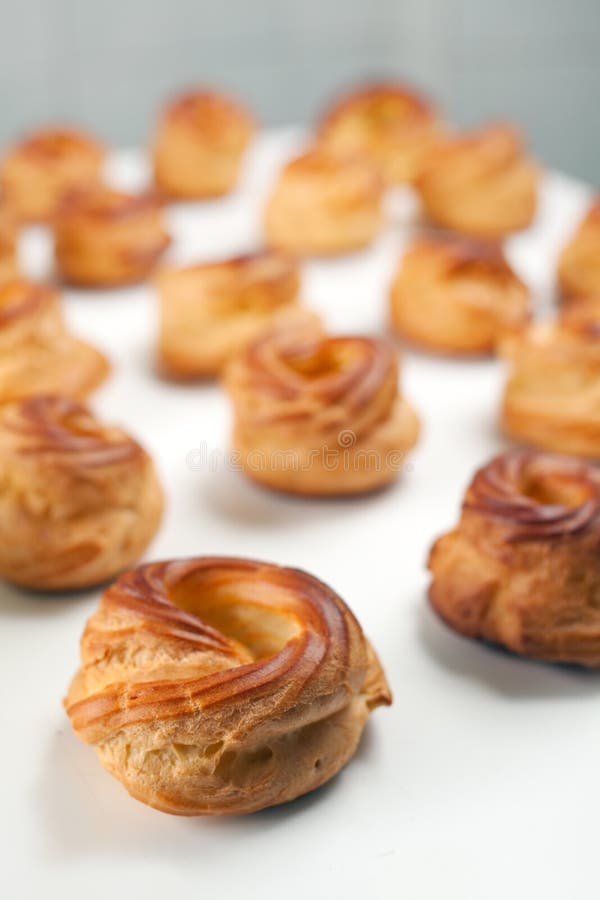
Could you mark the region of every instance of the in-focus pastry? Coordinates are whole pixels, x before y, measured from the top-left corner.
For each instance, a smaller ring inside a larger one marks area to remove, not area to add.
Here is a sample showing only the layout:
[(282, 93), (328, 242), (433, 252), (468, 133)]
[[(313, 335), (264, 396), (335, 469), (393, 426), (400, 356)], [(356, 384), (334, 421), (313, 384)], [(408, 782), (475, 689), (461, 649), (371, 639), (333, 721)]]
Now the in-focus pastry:
[(438, 614), (453, 628), (466, 636), (497, 643), (521, 655), (537, 659), (600, 667), (600, 608), (598, 602), (600, 579), (600, 476), (597, 469), (565, 457), (515, 449), (496, 458), (477, 472), (467, 491), (458, 527), (435, 542), (428, 563), (433, 576), (429, 597)]
[(525, 150), (521, 138), (514, 128), (508, 125), (497, 124), (485, 127), (473, 132), (449, 138), (432, 150), (416, 183), (425, 214), (433, 223), (445, 228), (474, 236), (495, 239), (525, 228), (533, 221), (537, 202), (538, 166)]
[(163, 505), (162, 494), (151, 459), (138, 443), (119, 428), (100, 424), (79, 401), (57, 396), (35, 395), (0, 406), (0, 577), (24, 587), (51, 591), (87, 587), (101, 583), (135, 563), (143, 553), (158, 528)]
[(148, 193), (134, 195), (104, 187), (71, 195), (63, 204), (55, 219), (55, 255), (58, 271), (66, 283), (84, 287), (114, 287), (137, 283), (148, 277), (170, 243), (170, 238), (165, 228), (160, 201), (154, 194)]
[(600, 318), (587, 318), (581, 309), (567, 311), (557, 323), (541, 322), (532, 326), (520, 336), (507, 341), (503, 349), (509, 368), (502, 409), (502, 423), (506, 433), (519, 441), (549, 450), (600, 459)]
[(12, 280), (0, 285), (0, 403), (39, 392), (59, 393), (82, 399), (100, 385), (109, 373), (110, 367), (105, 357), (91, 345), (75, 337), (68, 331), (63, 319), (58, 293), (49, 287), (22, 280)]
[(0, 283), (18, 278), (19, 272), (17, 252), (17, 225), (14, 217), (0, 197)]
[(303, 571), (235, 558), (198, 558), (148, 564), (123, 575), (104, 593), (98, 609), (87, 623), (81, 642), (81, 666), (68, 691), (65, 706), (76, 734), (94, 747), (103, 766), (122, 783), (133, 797), (164, 812), (182, 815), (216, 815), (248, 813), (296, 798), (331, 779), (352, 757), (369, 714), (375, 707), (392, 703), (382, 667), (351, 611), (329, 587)]
[(318, 132), (318, 142), (331, 151), (346, 154), (360, 153), (369, 157), (378, 167), (386, 181), (390, 183), (412, 182), (419, 173), (424, 157), (440, 138), (441, 130), (433, 104), (408, 86), (395, 83), (378, 83), (365, 86), (348, 94), (331, 107), (320, 124)]
[(20, 220), (28, 222), (43, 222), (52, 218), (64, 197), (73, 190), (89, 186), (99, 182), (105, 155), (104, 147), (94, 138), (82, 132), (68, 129), (47, 129), (35, 132), (14, 146), (6, 155), (0, 164), (0, 187), (15, 214)]
[(297, 303), (300, 285), (299, 266), (290, 258), (266, 251), (221, 261), (180, 268), (167, 268), (158, 273), (157, 284), (160, 305), (159, 366), (166, 375), (178, 378), (194, 378), (217, 375), (228, 361), (267, 328), (283, 321), (291, 312), (298, 313), (300, 309)]
[(520, 331), (529, 321), (530, 299), (528, 289), (512, 270), (499, 245), (459, 236), (441, 235), (418, 238), (409, 247), (401, 260), (391, 287), (391, 318), (395, 330), (407, 340), (430, 350), (453, 354), (485, 354), (493, 352), (499, 339), (508, 334)]
[(317, 148), (294, 159), (285, 166), (279, 176), (265, 209), (264, 230), (267, 244), (282, 251), (300, 255), (329, 255), (357, 250), (370, 244), (380, 230), (383, 220), (382, 205), (383, 183), (377, 171), (367, 159), (360, 157), (341, 157)]
[(419, 428), (417, 415), (398, 389), (398, 359), (392, 348), (380, 339), (360, 337), (328, 337), (309, 333), (297, 334), (283, 330), (259, 339), (231, 363), (226, 374), (226, 383), (234, 406), (234, 428), (233, 443), (238, 461), (250, 478), (271, 487), (295, 493), (314, 495), (338, 495), (360, 493), (384, 486), (398, 477), (405, 463), (407, 454), (417, 441)]
[(166, 107), (158, 126), (153, 145), (154, 178), (158, 190), (164, 195), (173, 199), (190, 200), (214, 197), (228, 193), (236, 186), (243, 157), (257, 128), (252, 117), (238, 102), (226, 96), (210, 91), (192, 91), (179, 97)]
[(560, 291), (564, 298), (575, 300), (588, 297), (600, 298), (600, 196), (594, 202), (571, 238), (560, 254), (558, 265), (558, 279)]

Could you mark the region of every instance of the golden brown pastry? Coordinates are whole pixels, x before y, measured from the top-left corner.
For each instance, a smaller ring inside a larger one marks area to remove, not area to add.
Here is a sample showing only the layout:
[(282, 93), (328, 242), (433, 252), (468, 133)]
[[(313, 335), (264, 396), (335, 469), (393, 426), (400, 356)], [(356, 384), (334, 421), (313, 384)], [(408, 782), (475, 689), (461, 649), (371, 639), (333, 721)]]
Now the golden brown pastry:
[(379, 231), (383, 222), (382, 203), (383, 183), (375, 168), (365, 158), (336, 156), (321, 149), (316, 148), (290, 161), (281, 172), (266, 206), (264, 225), (266, 241), (269, 246), (297, 255), (329, 255), (357, 250), (371, 243)]
[(458, 236), (440, 235), (418, 238), (411, 244), (401, 260), (391, 287), (391, 315), (394, 328), (402, 336), (411, 342), (431, 350), (452, 354), (487, 354), (493, 352), (500, 337), (522, 330), (529, 318), (529, 291), (510, 268), (499, 245)]
[(600, 475), (596, 469), (564, 457), (518, 450), (502, 454), (478, 471), (466, 494), (458, 527), (435, 542), (428, 562), (433, 578), (429, 595), (434, 608), (451, 627), (467, 636), (501, 644), (512, 651), (531, 658), (600, 667), (600, 609), (598, 602), (600, 579)]
[(102, 583), (137, 561), (156, 532), (162, 512), (162, 494), (151, 459), (133, 439), (119, 428), (101, 425), (80, 402), (57, 396), (34, 395), (0, 406), (0, 577), (26, 587), (44, 590), (59, 590), (81, 588)]
[(19, 272), (19, 268), (17, 254), (17, 225), (14, 217), (0, 197), (0, 283), (18, 278)]
[(162, 371), (175, 378), (194, 378), (217, 375), (228, 361), (267, 328), (280, 322), (292, 312), (298, 312), (297, 300), (300, 286), (299, 267), (291, 258), (266, 251), (221, 261), (180, 268), (166, 268), (158, 274), (157, 283), (160, 307), (159, 364)]
[(560, 255), (558, 265), (558, 281), (563, 298), (575, 300), (588, 297), (600, 298), (600, 196), (593, 204)]
[(600, 318), (588, 319), (583, 310), (571, 309), (556, 323), (536, 323), (521, 336), (508, 341), (503, 350), (509, 365), (509, 373), (504, 395), (502, 414), (503, 427), (508, 434), (520, 441), (549, 450), (600, 459)]
[(134, 195), (104, 187), (73, 195), (65, 201), (55, 219), (55, 254), (57, 267), (61, 276), (67, 283), (85, 287), (114, 287), (137, 283), (148, 277), (170, 243), (170, 237), (165, 229), (160, 202), (157, 197), (149, 193)]
[(46, 129), (34, 133), (13, 147), (4, 158), (0, 166), (0, 186), (15, 215), (21, 220), (29, 222), (46, 221), (52, 218), (66, 195), (74, 189), (79, 189), (99, 182), (105, 155), (104, 147), (95, 139), (79, 131), (64, 129)]
[(280, 490), (309, 495), (338, 495), (365, 492), (385, 485), (398, 478), (408, 452), (416, 443), (419, 427), (415, 412), (398, 390), (398, 360), (392, 348), (382, 340), (362, 337), (326, 337), (308, 332), (296, 334), (284, 330), (261, 338), (231, 363), (225, 377), (234, 407), (234, 445), (237, 460), (250, 478)]
[(442, 227), (477, 237), (496, 239), (527, 227), (533, 219), (537, 201), (538, 167), (525, 150), (520, 136), (512, 126), (499, 124), (485, 127), (473, 132), (449, 138), (431, 152), (416, 184), (426, 216), (434, 223)]
[(0, 285), (0, 403), (39, 392), (59, 393), (82, 399), (100, 385), (109, 373), (110, 367), (106, 359), (98, 350), (69, 333), (63, 319), (57, 292), (49, 287), (22, 280), (13, 280)]
[(161, 193), (173, 199), (190, 200), (214, 197), (228, 193), (235, 187), (244, 154), (257, 128), (253, 119), (240, 104), (228, 97), (209, 91), (192, 91), (178, 98), (167, 107), (159, 123), (153, 146), (154, 182)]
[(95, 747), (102, 765), (122, 783), (133, 797), (164, 812), (183, 815), (248, 813), (295, 798), (318, 787), (335, 775), (352, 758), (370, 711), (392, 700), (380, 663), (352, 613), (331, 589), (303, 571), (234, 558), (198, 558), (149, 564), (124, 574), (104, 593), (98, 609), (88, 622), (81, 643), (82, 664), (71, 685), (64, 705), (77, 735)]
[(386, 181), (392, 183), (412, 182), (420, 171), (424, 157), (440, 138), (441, 131), (433, 105), (411, 88), (401, 84), (391, 83), (377, 83), (355, 90), (333, 105), (319, 126), (318, 142), (331, 151), (346, 154), (360, 153), (369, 157), (378, 167)]

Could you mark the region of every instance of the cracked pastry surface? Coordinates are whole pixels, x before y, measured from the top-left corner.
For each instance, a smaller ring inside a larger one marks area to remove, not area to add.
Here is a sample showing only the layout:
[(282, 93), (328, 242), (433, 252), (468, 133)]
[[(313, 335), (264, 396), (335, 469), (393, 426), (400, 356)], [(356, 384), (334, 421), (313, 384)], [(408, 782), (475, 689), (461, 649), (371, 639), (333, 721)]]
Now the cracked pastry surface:
[(502, 425), (507, 434), (520, 441), (548, 450), (600, 459), (600, 319), (599, 310), (589, 305), (566, 307), (559, 321), (535, 323), (520, 336), (508, 340), (502, 350), (508, 364), (508, 373), (502, 405)]
[(19, 279), (0, 284), (0, 402), (42, 392), (59, 393), (83, 399), (103, 382), (110, 370), (109, 362), (97, 349), (69, 332), (63, 319), (58, 293), (47, 286)]
[(364, 154), (376, 164), (385, 180), (391, 184), (413, 182), (420, 171), (424, 157), (440, 138), (441, 130), (433, 105), (413, 89), (403, 84), (390, 82), (371, 84), (353, 91), (344, 96), (327, 111), (318, 128), (318, 141), (327, 149), (340, 154)]
[(268, 486), (289, 492), (313, 495), (338, 495), (365, 492), (388, 484), (400, 476), (407, 455), (417, 441), (419, 430), (418, 416), (398, 389), (398, 359), (392, 348), (384, 340), (362, 337), (328, 337), (308, 331), (297, 334), (285, 330), (260, 338), (232, 362), (226, 373), (225, 383), (232, 400), (234, 412), (233, 444), (237, 459), (248, 477)]
[(438, 539), (430, 553), (429, 566), (432, 576), (430, 599), (437, 612), (452, 628), (465, 635), (499, 644), (518, 654), (536, 659), (594, 667), (600, 666), (600, 560), (597, 552), (600, 539), (600, 475), (595, 468), (570, 458), (523, 450), (514, 450), (497, 457), (478, 471), (467, 490), (458, 527)]
[(526, 228), (533, 220), (537, 204), (538, 166), (527, 153), (519, 133), (511, 125), (495, 124), (465, 134), (449, 137), (432, 150), (416, 183), (425, 214), (431, 222), (446, 229), (477, 237), (499, 239), (512, 232)]
[(138, 443), (119, 428), (102, 424), (79, 402), (60, 396), (34, 395), (0, 407), (0, 577), (25, 587), (49, 591), (82, 588), (102, 583), (138, 560), (158, 528), (163, 506), (162, 494), (151, 459)]
[(383, 183), (377, 171), (365, 157), (338, 156), (319, 148), (315, 148), (288, 162), (280, 172), (266, 206), (264, 216), (264, 232), (267, 245), (280, 251), (301, 255), (333, 255), (360, 249), (370, 244), (379, 232), (383, 222), (382, 202)]
[(570, 239), (561, 252), (558, 263), (558, 282), (562, 296), (568, 300), (595, 298), (600, 302), (600, 197), (597, 197)]
[(104, 147), (94, 138), (78, 130), (59, 128), (41, 129), (28, 136), (9, 150), (0, 164), (0, 187), (17, 218), (26, 222), (45, 222), (52, 219), (64, 197), (74, 189), (80, 189), (99, 182), (105, 155)]
[(114, 287), (138, 283), (149, 276), (170, 243), (170, 238), (165, 228), (160, 200), (150, 192), (135, 195), (105, 187), (72, 194), (63, 204), (55, 219), (54, 228), (56, 266), (63, 280), (70, 284), (83, 287)]
[(153, 143), (153, 162), (155, 183), (161, 194), (173, 199), (189, 200), (210, 198), (229, 193), (236, 186), (243, 157), (255, 133), (256, 125), (253, 118), (241, 104), (231, 98), (215, 92), (198, 90), (189, 92), (177, 98), (167, 106), (159, 123)]
[(301, 312), (297, 302), (300, 286), (299, 266), (291, 258), (266, 251), (220, 261), (181, 268), (165, 268), (157, 276), (160, 317), (158, 357), (160, 369), (168, 376), (191, 379), (218, 375), (230, 360), (262, 332)]
[(396, 331), (408, 340), (429, 350), (452, 354), (492, 354), (501, 336), (520, 331), (528, 322), (530, 303), (528, 290), (509, 266), (499, 245), (453, 235), (435, 235), (418, 238), (410, 245), (401, 260), (391, 286), (390, 302), (392, 323)]
[(183, 815), (248, 813), (293, 799), (319, 786), (335, 775), (352, 758), (370, 711), (392, 700), (380, 663), (351, 611), (331, 589), (306, 572), (253, 561), (218, 557), (150, 563), (121, 576), (103, 595), (98, 609), (87, 623), (81, 642), (81, 666), (68, 691), (65, 706), (76, 734), (94, 747), (103, 766), (121, 782), (133, 797), (164, 812)]

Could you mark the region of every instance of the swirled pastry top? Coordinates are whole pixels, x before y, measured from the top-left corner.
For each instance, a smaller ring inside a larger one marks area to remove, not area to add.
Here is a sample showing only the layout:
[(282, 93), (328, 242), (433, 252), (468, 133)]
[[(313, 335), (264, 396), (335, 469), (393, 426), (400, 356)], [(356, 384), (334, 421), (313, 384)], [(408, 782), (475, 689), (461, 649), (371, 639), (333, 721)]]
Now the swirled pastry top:
[(286, 164), (280, 176), (280, 182), (285, 184), (286, 191), (302, 194), (306, 191), (317, 191), (321, 202), (332, 211), (344, 212), (362, 204), (365, 197), (378, 198), (381, 194), (383, 185), (380, 176), (364, 157), (343, 155), (332, 153), (318, 147), (314, 147)]
[(246, 145), (256, 126), (253, 118), (243, 106), (233, 99), (222, 94), (206, 90), (196, 90), (187, 92), (170, 103), (165, 110), (163, 118), (166, 123), (171, 121), (202, 136), (202, 140), (226, 151), (242, 148)]
[(104, 225), (115, 224), (138, 218), (145, 213), (160, 211), (162, 205), (158, 196), (151, 192), (132, 194), (102, 186), (95, 188), (72, 192), (64, 199), (58, 214), (58, 226), (68, 221), (69, 226)]

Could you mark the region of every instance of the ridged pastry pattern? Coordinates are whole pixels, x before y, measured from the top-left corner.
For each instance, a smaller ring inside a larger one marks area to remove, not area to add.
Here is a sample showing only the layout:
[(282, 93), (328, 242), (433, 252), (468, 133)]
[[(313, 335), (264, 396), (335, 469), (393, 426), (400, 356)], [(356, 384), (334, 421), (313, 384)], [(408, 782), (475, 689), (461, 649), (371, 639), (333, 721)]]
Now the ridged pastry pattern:
[(148, 564), (123, 575), (103, 595), (100, 605), (86, 626), (81, 643), (81, 667), (69, 689), (65, 707), (77, 734), (96, 749), (101, 762), (134, 797), (164, 812), (183, 815), (247, 813), (297, 797), (329, 780), (352, 756), (370, 711), (392, 701), (381, 666), (352, 613), (331, 589), (305, 572), (248, 560), (224, 558), (199, 558)]
[(538, 659), (600, 667), (600, 607), (598, 603), (600, 580), (600, 475), (595, 468), (565, 457), (515, 449), (498, 457), (477, 472), (466, 494), (459, 526), (435, 542), (428, 560), (433, 579), (429, 593), (433, 606), (449, 625), (465, 635), (503, 645), (517, 654)]
[(317, 147), (290, 161), (281, 171), (266, 205), (264, 220), (265, 239), (268, 245), (285, 252), (301, 255), (334, 255), (363, 248), (374, 240), (383, 223), (382, 201), (383, 183), (377, 170), (367, 158), (336, 155)]
[(561, 293), (568, 300), (595, 298), (600, 302), (600, 196), (594, 202), (571, 238), (561, 252), (558, 264), (558, 280)]
[(297, 302), (300, 286), (299, 266), (291, 258), (266, 251), (221, 261), (180, 268), (165, 268), (157, 276), (157, 285), (160, 305), (159, 364), (161, 371), (171, 377), (189, 379), (218, 375), (229, 361), (266, 328), (277, 327), (291, 317), (293, 322), (300, 312)]
[(375, 83), (348, 93), (328, 110), (318, 128), (318, 142), (335, 153), (348, 154), (364, 154), (376, 164), (385, 180), (393, 184), (413, 181), (419, 173), (424, 158), (440, 138), (441, 130), (433, 105), (413, 89), (405, 85), (392, 83)]
[(511, 125), (496, 124), (483, 127), (476, 131), (451, 137), (432, 150), (416, 183), (425, 214), (430, 221), (444, 228), (477, 237), (499, 239), (512, 232), (526, 228), (533, 220), (537, 204), (538, 166), (526, 152), (519, 134)]
[(433, 351), (451, 354), (488, 354), (494, 351), (499, 340), (505, 336), (523, 329), (530, 317), (530, 302), (528, 289), (512, 270), (498, 245), (458, 236), (441, 235), (418, 238), (409, 246), (401, 260), (391, 288), (391, 316), (395, 330), (408, 340)]
[(150, 275), (170, 242), (170, 238), (165, 228), (161, 204), (153, 193), (131, 194), (105, 187), (95, 189), (72, 194), (63, 204), (55, 220), (55, 253), (57, 269), (65, 282), (84, 287), (115, 287), (140, 282)]
[(9, 150), (0, 164), (0, 188), (17, 218), (26, 222), (45, 222), (52, 219), (65, 196), (72, 190), (84, 188), (99, 182), (105, 154), (103, 146), (95, 139), (79, 131), (61, 128), (38, 131), (28, 136)]
[(110, 367), (105, 357), (95, 348), (70, 334), (64, 322), (58, 293), (49, 287), (19, 279), (0, 283), (0, 402), (40, 392), (60, 393), (79, 398), (85, 397), (107, 377)]
[(216, 92), (198, 90), (189, 92), (177, 98), (167, 106), (159, 123), (153, 143), (153, 161), (155, 184), (162, 194), (173, 199), (187, 200), (202, 199), (219, 196), (230, 192), (235, 186), (244, 154), (250, 144), (256, 128), (253, 118), (237, 101)]
[(398, 390), (398, 362), (395, 353), (384, 340), (361, 337), (328, 337), (307, 331), (295, 334), (285, 330), (260, 338), (230, 365), (226, 381), (234, 406), (234, 448), (247, 475), (264, 484), (287, 491), (311, 494), (340, 494), (361, 492), (383, 486), (397, 478), (404, 464), (406, 455), (416, 442), (419, 429), (417, 415)]
[(100, 424), (83, 405), (66, 397), (35, 395), (0, 407), (0, 577), (26, 587), (44, 590), (74, 589), (98, 584), (112, 577), (138, 560), (156, 531), (162, 513), (162, 494), (152, 462), (141, 446), (119, 428)]

